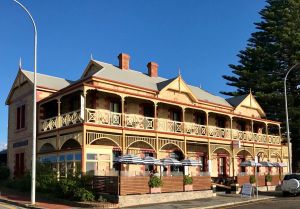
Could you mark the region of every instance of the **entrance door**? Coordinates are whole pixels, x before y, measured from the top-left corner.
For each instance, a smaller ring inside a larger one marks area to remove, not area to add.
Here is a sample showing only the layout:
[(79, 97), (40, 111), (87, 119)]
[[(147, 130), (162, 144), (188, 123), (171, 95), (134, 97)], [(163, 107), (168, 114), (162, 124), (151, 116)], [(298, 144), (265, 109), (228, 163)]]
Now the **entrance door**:
[(218, 160), (218, 176), (225, 177), (226, 175), (226, 157), (219, 157)]

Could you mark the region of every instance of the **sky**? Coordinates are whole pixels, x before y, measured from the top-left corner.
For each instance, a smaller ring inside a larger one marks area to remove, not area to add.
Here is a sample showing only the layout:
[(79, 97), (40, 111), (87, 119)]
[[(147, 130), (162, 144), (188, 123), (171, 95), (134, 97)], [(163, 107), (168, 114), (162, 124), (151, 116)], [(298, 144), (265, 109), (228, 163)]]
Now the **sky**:
[[(128, 53), (131, 57), (129, 68), (143, 72), (148, 71), (146, 66), (149, 61), (157, 62), (159, 66), (158, 73), (161, 77), (172, 78), (178, 75), (179, 67), (183, 79), (191, 85), (200, 86), (211, 93), (221, 96), (220, 91), (229, 91), (234, 89), (228, 86), (222, 75), (232, 73), (227, 64), (238, 64), (238, 59), (237, 55), (240, 50), (244, 49), (250, 36), (256, 29), (253, 23), (261, 20), (258, 12), (267, 4), (262, 0), (162, 0), (71, 0), (20, 0), (30, 11), (36, 21), (38, 33), (38, 72), (74, 80), (78, 80), (89, 61), (91, 53), (94, 59), (117, 65), (118, 61), (117, 57), (120, 52)], [(7, 142), (8, 110), (5, 101), (18, 71), (19, 59), (22, 58), (22, 65), (24, 69), (33, 70), (33, 28), (27, 15), (18, 5), (11, 0), (0, 0), (0, 74), (1, 80), (0, 89), (0, 151)]]

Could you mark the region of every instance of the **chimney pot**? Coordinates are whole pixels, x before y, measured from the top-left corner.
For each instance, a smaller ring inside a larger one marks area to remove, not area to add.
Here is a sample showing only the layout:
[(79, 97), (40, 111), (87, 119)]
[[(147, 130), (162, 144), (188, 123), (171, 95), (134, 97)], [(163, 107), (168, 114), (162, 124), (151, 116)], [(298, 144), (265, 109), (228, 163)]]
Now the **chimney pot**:
[(127, 70), (129, 69), (129, 65), (130, 57), (129, 55), (124, 53), (120, 53), (118, 57), (119, 61), (119, 68), (121, 68), (123, 70)]
[(154, 62), (150, 62), (147, 64), (148, 70), (148, 75), (151, 77), (158, 77), (158, 64)]

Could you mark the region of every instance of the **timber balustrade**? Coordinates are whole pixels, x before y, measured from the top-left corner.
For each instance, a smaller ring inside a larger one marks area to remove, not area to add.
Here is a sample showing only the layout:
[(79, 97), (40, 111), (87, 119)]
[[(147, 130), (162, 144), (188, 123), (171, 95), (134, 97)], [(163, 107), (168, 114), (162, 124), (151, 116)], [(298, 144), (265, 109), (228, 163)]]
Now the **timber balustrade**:
[[(85, 122), (100, 125), (109, 126), (122, 127), (122, 120), (124, 117), (124, 127), (132, 129), (149, 130), (155, 130), (163, 132), (177, 133), (181, 133), (198, 136), (206, 136), (214, 138), (230, 139), (242, 141), (263, 143), (268, 144), (281, 144), (281, 137), (279, 136), (254, 133), (250, 131), (241, 131), (234, 129), (222, 128), (214, 126), (210, 126), (202, 125), (190, 122), (181, 122), (160, 118), (146, 117), (142, 115), (134, 114), (123, 114), (122, 118), (122, 113), (112, 112), (108, 110), (100, 109), (95, 109), (85, 108)], [(75, 111), (66, 113), (59, 116), (46, 119), (39, 122), (39, 131), (44, 132), (54, 130), (61, 127), (65, 127), (82, 122), (80, 109)]]

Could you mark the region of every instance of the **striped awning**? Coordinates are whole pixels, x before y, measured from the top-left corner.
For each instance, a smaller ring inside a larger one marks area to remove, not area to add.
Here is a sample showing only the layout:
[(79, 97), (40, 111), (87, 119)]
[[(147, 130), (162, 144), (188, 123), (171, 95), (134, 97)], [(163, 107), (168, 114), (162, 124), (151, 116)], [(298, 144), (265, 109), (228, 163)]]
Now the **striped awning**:
[(242, 162), (240, 165), (240, 166), (245, 167), (258, 167), (263, 166), (261, 164), (251, 160), (249, 160)]
[(199, 161), (198, 161), (190, 159), (185, 159), (181, 161), (182, 165), (185, 166), (200, 166), (203, 164)]
[(117, 162), (125, 164), (143, 164), (144, 162), (141, 158), (135, 155), (130, 154), (126, 154), (126, 155), (121, 156), (116, 159), (115, 162)]
[(162, 163), (160, 162), (161, 161), (153, 157), (149, 156), (145, 157), (143, 160), (144, 164), (149, 165), (162, 165)]
[(274, 167), (287, 167), (287, 164), (283, 162), (284, 163), (280, 162), (273, 162)]
[(259, 163), (262, 165), (260, 166), (265, 167), (275, 167), (273, 163), (267, 161), (263, 161)]
[(175, 165), (179, 166), (183, 164), (182, 163), (175, 159), (171, 158), (165, 158), (160, 160), (163, 165)]

